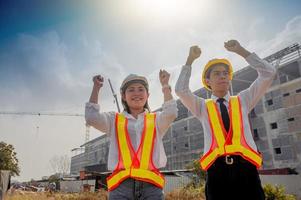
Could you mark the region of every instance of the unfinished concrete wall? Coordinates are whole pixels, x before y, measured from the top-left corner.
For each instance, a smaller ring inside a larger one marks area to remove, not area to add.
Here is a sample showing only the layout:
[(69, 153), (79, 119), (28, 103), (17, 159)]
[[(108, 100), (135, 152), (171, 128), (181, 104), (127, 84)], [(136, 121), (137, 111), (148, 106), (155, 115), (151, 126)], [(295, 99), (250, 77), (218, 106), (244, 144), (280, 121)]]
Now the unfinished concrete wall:
[(83, 185), (88, 184), (90, 187), (90, 192), (94, 192), (95, 190), (95, 188), (96, 180), (73, 180), (71, 181), (60, 181), (60, 191), (63, 192), (74, 193), (78, 193), (83, 191)]

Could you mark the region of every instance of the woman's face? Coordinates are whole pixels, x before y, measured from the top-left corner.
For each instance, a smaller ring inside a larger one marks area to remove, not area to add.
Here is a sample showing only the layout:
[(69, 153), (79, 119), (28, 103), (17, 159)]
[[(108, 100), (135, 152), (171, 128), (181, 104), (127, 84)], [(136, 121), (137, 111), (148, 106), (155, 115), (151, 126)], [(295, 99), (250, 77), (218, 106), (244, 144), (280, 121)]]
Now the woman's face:
[(145, 87), (140, 83), (132, 83), (126, 88), (125, 92), (122, 96), (123, 100), (126, 102), (130, 109), (138, 110), (139, 109), (143, 109), (146, 103), (149, 96), (149, 95)]

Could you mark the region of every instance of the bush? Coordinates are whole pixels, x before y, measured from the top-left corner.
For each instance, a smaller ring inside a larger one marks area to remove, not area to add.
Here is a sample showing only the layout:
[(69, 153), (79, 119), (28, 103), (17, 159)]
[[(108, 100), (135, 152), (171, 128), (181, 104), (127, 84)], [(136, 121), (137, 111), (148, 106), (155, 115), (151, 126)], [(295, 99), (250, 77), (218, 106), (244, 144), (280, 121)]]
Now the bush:
[(265, 184), (263, 188), (266, 196), (266, 200), (296, 200), (296, 197), (292, 195), (286, 194), (285, 192), (285, 188), (282, 186), (278, 186), (276, 185), (274, 186), (270, 184)]
[(90, 192), (80, 193), (52, 193), (52, 194), (47, 192), (43, 193), (28, 192), (22, 191), (18, 191), (13, 194), (9, 195), (8, 194), (6, 200), (107, 200), (108, 196), (106, 191), (101, 190), (101, 191), (94, 193)]
[[(94, 193), (89, 192), (85, 193), (75, 193), (71, 194), (61, 193), (55, 193), (51, 194), (47, 192), (43, 193), (39, 193), (20, 191), (16, 191), (15, 193), (7, 195), (7, 200), (108, 200), (108, 195), (106, 191), (101, 190), (100, 192)], [(182, 188), (166, 193), (165, 198), (167, 200), (205, 200), (204, 189), (205, 189), (204, 185), (198, 187), (194, 187), (192, 183)], [(286, 194), (283, 186), (275, 186), (268, 184), (263, 186), (266, 197), (266, 200), (296, 200), (296, 197), (292, 195)]]
[(203, 169), (202, 171), (199, 160), (193, 160), (193, 161), (189, 163), (186, 167), (186, 169), (191, 170), (192, 174), (193, 174), (191, 183), (189, 184), (194, 187), (197, 188), (201, 186), (206, 183), (205, 182), (206, 173)]
[(203, 200), (205, 199), (204, 190), (204, 186), (198, 187), (196, 188), (192, 186), (186, 186), (186, 187), (179, 189), (173, 191), (166, 194), (165, 196), (165, 200)]

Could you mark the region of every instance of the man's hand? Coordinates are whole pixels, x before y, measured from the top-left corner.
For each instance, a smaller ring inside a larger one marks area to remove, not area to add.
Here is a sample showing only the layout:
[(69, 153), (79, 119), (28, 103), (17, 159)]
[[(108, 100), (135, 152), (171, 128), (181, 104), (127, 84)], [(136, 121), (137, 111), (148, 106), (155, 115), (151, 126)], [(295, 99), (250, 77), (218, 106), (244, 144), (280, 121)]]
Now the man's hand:
[(97, 75), (93, 77), (93, 81), (94, 85), (95, 88), (100, 89), (103, 85), (104, 79), (101, 75)]
[(230, 40), (224, 43), (224, 47), (229, 51), (236, 53), (241, 50), (242, 47), (241, 47), (240, 43), (236, 40)]
[(190, 48), (189, 55), (187, 59), (186, 65), (192, 65), (192, 63), (193, 63), (195, 59), (199, 58), (201, 54), (201, 49), (197, 46), (193, 46), (191, 47)]
[(226, 42), (225, 41), (224, 46), (228, 51), (233, 52), (240, 55), (245, 58), (251, 54), (251, 53), (241, 46), (239, 42), (236, 40), (230, 40)]
[(165, 70), (160, 69), (159, 75), (159, 79), (162, 86), (168, 85), (169, 83), (170, 74)]

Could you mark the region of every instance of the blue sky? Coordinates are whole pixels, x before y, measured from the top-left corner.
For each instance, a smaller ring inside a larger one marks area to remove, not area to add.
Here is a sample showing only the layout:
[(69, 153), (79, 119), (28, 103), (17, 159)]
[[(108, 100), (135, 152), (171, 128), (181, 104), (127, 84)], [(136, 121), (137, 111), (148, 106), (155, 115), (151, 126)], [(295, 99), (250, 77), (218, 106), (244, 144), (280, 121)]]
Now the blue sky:
[[(88, 100), (92, 84), (91, 77), (96, 74), (102, 74), (106, 78), (110, 78), (116, 91), (124, 77), (130, 73), (146, 75), (150, 83), (150, 104), (153, 109), (158, 108), (163, 100), (162, 95), (158, 90), (158, 70), (165, 67), (172, 75), (170, 85), (174, 86), (181, 67), (184, 63), (190, 46), (196, 44), (202, 48), (202, 56), (194, 65), (190, 86), (193, 91), (201, 87), (200, 78), (202, 67), (212, 57), (225, 57), (230, 59), (235, 69), (246, 67), (246, 62), (238, 56), (225, 51), (223, 42), (233, 38), (239, 40), (243, 46), (263, 57), (294, 43), (301, 43), (301, 3), (297, 1), (286, 1), (276, 0), (272, 1), (204, 0), (122, 0), (66, 1), (62, 0), (44, 1), (32, 0), (8, 1), (0, 0), (0, 111), (62, 112), (83, 113), (84, 103)], [(22, 171), (20, 181), (52, 174), (48, 161), (55, 155), (70, 155), (70, 150), (81, 145), (84, 140), (84, 122), (82, 118), (34, 116), (14, 116), (0, 115), (0, 140), (13, 144), (18, 152)], [(108, 84), (105, 84), (100, 97), (100, 106), (103, 111), (116, 110)], [(93, 138), (100, 133), (92, 129), (91, 134)], [(33, 168), (31, 162), (38, 163)]]

